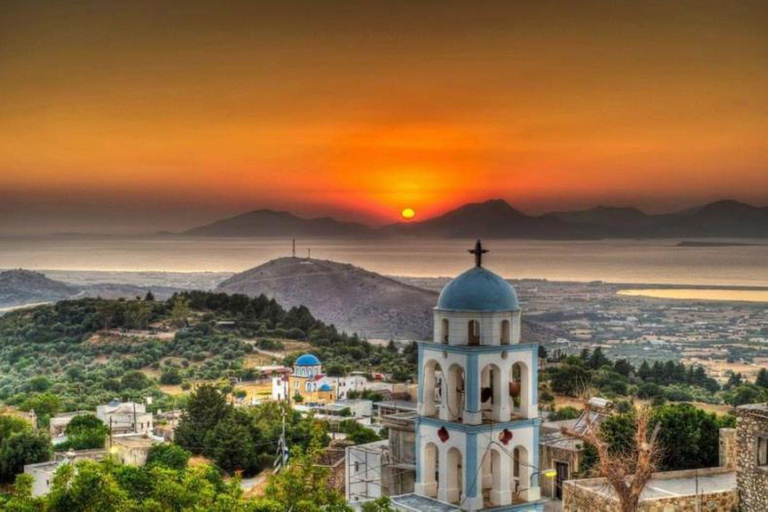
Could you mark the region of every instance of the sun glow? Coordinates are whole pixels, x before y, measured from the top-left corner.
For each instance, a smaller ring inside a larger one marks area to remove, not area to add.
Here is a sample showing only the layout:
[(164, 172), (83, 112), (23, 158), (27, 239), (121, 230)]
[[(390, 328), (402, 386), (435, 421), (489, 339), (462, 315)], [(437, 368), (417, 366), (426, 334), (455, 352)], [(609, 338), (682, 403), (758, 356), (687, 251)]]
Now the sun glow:
[(403, 219), (405, 219), (409, 220), (414, 218), (416, 214), (415, 210), (411, 208), (406, 208), (402, 210), (401, 215)]

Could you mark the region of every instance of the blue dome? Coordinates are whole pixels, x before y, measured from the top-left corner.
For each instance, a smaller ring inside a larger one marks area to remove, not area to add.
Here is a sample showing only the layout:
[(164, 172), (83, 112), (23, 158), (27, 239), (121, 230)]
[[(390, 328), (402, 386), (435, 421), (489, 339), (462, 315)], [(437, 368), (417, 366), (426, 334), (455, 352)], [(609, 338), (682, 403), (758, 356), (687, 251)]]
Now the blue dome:
[(437, 305), (437, 310), (460, 311), (482, 311), (486, 312), (518, 310), (519, 306), (517, 295), (513, 287), (500, 276), (482, 267), (475, 267), (458, 276), (445, 286), (440, 294)]
[(319, 389), (319, 391), (324, 392), (329, 392), (333, 390), (332, 386), (326, 383), (325, 382)]
[(321, 365), (320, 361), (315, 355), (311, 354), (304, 354), (297, 359), (294, 365), (297, 366), (317, 366)]

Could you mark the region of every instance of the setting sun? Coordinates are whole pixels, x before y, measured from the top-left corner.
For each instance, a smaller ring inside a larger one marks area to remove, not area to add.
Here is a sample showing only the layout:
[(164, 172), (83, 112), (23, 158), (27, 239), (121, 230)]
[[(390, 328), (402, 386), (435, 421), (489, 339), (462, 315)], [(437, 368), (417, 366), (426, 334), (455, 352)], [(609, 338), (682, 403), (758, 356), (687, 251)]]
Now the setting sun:
[(415, 217), (415, 210), (411, 208), (406, 208), (402, 210), (401, 214), (402, 218), (407, 219), (411, 219)]

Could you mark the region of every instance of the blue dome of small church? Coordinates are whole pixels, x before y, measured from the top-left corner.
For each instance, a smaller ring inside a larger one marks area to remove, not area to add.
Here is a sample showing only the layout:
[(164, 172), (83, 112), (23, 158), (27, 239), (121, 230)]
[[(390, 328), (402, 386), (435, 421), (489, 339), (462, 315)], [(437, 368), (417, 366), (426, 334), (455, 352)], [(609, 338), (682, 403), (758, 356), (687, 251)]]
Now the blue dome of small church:
[(437, 305), (437, 310), (458, 311), (478, 311), (485, 312), (519, 310), (519, 304), (515, 289), (505, 280), (500, 276), (482, 267), (482, 255), (486, 252), (479, 240), (474, 250), (469, 252), (475, 254), (476, 266), (468, 270), (455, 278), (444, 287), (440, 294)]
[(294, 364), (296, 366), (317, 366), (321, 364), (319, 359), (315, 355), (311, 354), (304, 354), (298, 358)]
[(321, 385), (319, 389), (319, 391), (324, 392), (329, 392), (333, 390), (332, 386), (326, 383), (322, 385)]

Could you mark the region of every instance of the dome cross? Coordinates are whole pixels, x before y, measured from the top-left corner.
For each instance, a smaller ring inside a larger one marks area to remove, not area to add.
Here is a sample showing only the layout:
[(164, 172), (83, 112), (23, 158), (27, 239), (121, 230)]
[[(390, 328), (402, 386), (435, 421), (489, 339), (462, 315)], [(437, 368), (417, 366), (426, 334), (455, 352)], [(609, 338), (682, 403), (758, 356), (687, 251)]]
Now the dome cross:
[(478, 239), (475, 244), (475, 248), (471, 250), (468, 250), (469, 253), (474, 254), (475, 258), (475, 263), (476, 267), (482, 267), (482, 255), (489, 252), (489, 250), (483, 248), (481, 241)]

